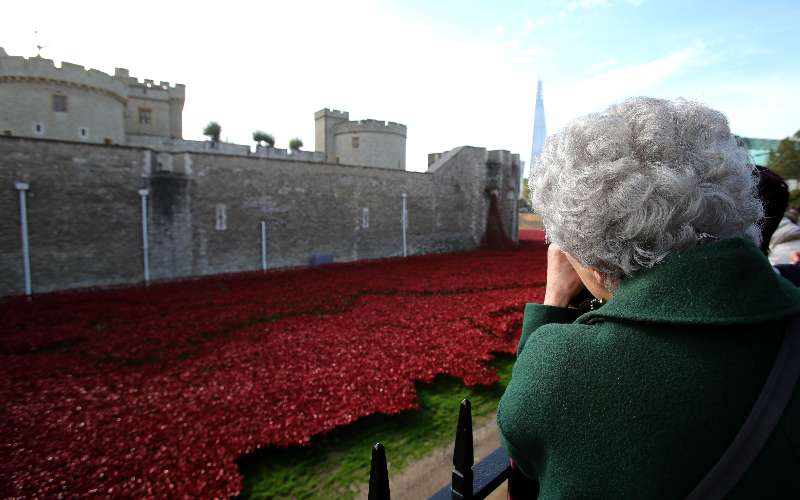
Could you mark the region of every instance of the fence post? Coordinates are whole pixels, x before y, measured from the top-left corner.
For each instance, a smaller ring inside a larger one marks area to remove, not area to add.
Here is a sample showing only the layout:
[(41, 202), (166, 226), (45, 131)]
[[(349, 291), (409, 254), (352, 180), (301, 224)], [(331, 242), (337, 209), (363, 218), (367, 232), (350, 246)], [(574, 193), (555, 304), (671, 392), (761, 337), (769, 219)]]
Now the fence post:
[(406, 193), (402, 193), (402, 253), (403, 257), (407, 257), (407, 197)]
[(370, 474), (368, 500), (390, 500), (390, 490), (389, 485), (387, 464), (384, 446), (380, 443), (376, 443), (372, 449)]
[(143, 261), (144, 278), (145, 284), (148, 284), (150, 279), (149, 260), (149, 246), (148, 211), (148, 201), (149, 189), (140, 189), (138, 192), (140, 196), (141, 206), (141, 218)]
[(261, 263), (262, 271), (266, 271), (267, 267), (267, 243), (266, 236), (267, 238), (266, 227), (266, 222), (262, 220), (260, 224), (261, 228)]
[(451, 489), (452, 495), (452, 499), (473, 499), (473, 472), (472, 467), (474, 462), (473, 449), (472, 421), (471, 416), (471, 402), (467, 399), (463, 399), (460, 405), (459, 416), (453, 458), (454, 469), (452, 475), (452, 483)]
[(32, 293), (30, 259), (28, 231), (28, 227), (26, 193), (30, 186), (25, 182), (15, 182), (15, 188), (19, 194), (19, 202), (21, 234), (22, 244), (23, 262), (24, 284), (25, 294), (29, 297)]

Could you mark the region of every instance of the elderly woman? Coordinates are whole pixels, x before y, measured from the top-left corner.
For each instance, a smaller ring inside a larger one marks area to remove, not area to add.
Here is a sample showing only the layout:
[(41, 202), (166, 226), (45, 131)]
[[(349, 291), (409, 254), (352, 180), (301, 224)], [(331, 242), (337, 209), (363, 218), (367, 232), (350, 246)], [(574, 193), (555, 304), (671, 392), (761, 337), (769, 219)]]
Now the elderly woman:
[[(782, 345), (788, 318), (800, 311), (800, 292), (775, 272), (759, 249), (762, 206), (755, 192), (755, 178), (745, 150), (738, 147), (723, 114), (692, 102), (635, 98), (575, 121), (548, 140), (530, 180), (532, 204), (543, 219), (550, 244), (544, 304), (527, 304), (513, 377), (501, 401), (497, 418), (503, 442), (519, 472), (538, 486), (539, 498), (650, 499), (681, 499), (689, 495), (726, 452), (753, 408)], [(757, 458), (737, 482), (729, 498), (800, 498), (800, 391), (789, 388), (786, 407)], [(591, 312), (574, 308), (569, 303), (585, 288), (597, 299)]]

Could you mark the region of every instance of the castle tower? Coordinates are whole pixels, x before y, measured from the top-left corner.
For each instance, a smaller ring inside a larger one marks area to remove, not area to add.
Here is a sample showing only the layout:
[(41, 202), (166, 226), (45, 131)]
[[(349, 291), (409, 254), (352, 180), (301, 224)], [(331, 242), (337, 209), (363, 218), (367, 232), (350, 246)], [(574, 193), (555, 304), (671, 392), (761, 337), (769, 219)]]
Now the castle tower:
[(0, 134), (27, 137), (96, 143), (126, 143), (124, 116), (128, 90), (125, 84), (102, 72), (67, 62), (57, 67), (52, 60), (36, 57), (27, 58), (9, 55), (0, 48)]
[(537, 91), (535, 105), (535, 109), (533, 134), (531, 160), (528, 169), (528, 177), (530, 172), (541, 154), (545, 139), (547, 135), (546, 128), (543, 102), (542, 81), (539, 79), (537, 83)]
[(337, 163), (350, 165), (369, 166), (405, 170), (406, 143), (407, 129), (405, 125), (392, 122), (386, 122), (379, 120), (367, 119), (358, 121), (350, 121), (338, 123), (334, 129), (334, 138)]
[(125, 123), (129, 141), (146, 141), (148, 137), (156, 137), (178, 139), (182, 139), (182, 114), (185, 97), (185, 86), (181, 84), (172, 85), (164, 81), (157, 82), (147, 79), (140, 83), (136, 77), (131, 77), (128, 70), (124, 68), (115, 68), (114, 78), (124, 83), (128, 88), (128, 92), (125, 116)]
[(337, 163), (337, 153), (335, 145), (334, 129), (336, 125), (342, 122), (347, 122), (349, 119), (349, 113), (345, 111), (333, 110), (325, 108), (315, 113), (315, 151), (325, 153), (327, 163)]
[(325, 108), (315, 113), (315, 151), (325, 153), (325, 162), (330, 163), (387, 168), (405, 170), (407, 126), (401, 124), (370, 119), (350, 122), (348, 112)]
[(27, 58), (9, 55), (0, 47), (0, 134), (28, 137), (97, 143), (119, 144), (152, 143), (153, 139), (167, 138), (180, 139), (182, 135), (182, 113), (185, 96), (185, 86), (162, 81), (145, 80), (141, 83), (125, 69), (117, 67), (113, 76), (97, 70), (66, 62), (57, 67), (52, 60), (36, 57)]

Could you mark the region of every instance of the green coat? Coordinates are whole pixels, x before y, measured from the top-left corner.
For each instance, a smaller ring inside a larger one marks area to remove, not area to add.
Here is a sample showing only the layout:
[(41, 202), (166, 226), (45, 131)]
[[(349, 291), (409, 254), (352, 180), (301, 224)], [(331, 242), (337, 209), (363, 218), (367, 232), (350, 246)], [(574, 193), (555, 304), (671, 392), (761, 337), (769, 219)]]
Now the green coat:
[[(497, 418), (503, 444), (525, 475), (540, 480), (540, 499), (683, 499), (720, 458), (742, 426), (769, 373), (781, 341), (787, 316), (800, 311), (800, 291), (775, 273), (755, 244), (736, 238), (672, 253), (661, 264), (623, 280), (613, 298), (598, 310), (580, 315), (573, 309), (527, 304), (513, 377), (500, 403)], [(759, 457), (728, 498), (800, 498), (800, 389), (796, 389), (786, 411)]]

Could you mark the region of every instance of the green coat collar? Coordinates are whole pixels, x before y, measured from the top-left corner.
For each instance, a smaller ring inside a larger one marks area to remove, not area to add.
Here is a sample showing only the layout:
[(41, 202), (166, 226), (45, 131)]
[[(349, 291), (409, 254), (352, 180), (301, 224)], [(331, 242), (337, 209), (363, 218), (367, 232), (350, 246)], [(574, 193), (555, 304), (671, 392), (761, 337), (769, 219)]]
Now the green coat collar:
[(752, 242), (742, 239), (729, 239), (674, 252), (653, 268), (640, 271), (622, 281), (614, 296), (601, 308), (583, 315), (576, 321), (587, 324), (605, 319), (680, 324), (750, 324), (779, 319), (800, 311), (800, 293), (797, 288), (777, 274), (760, 251)]

